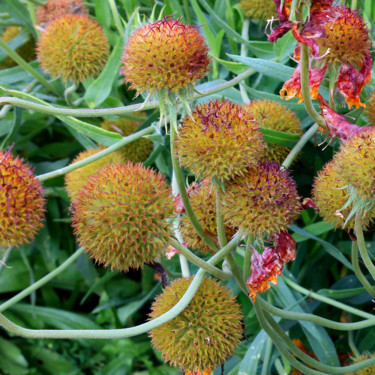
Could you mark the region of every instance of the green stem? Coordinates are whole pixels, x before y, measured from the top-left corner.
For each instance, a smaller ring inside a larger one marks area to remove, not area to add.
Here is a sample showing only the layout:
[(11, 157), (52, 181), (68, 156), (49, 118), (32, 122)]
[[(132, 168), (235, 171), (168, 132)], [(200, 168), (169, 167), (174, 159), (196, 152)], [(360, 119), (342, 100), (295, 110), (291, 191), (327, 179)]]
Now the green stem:
[(75, 92), (77, 90), (78, 86), (78, 85), (75, 81), (71, 86), (67, 87), (64, 92), (64, 97), (66, 102), (70, 107), (74, 106), (74, 105), (71, 98), (71, 94)]
[(185, 10), (186, 20), (189, 25), (192, 25), (192, 20), (189, 4), (189, 0), (183, 0), (184, 10)]
[(188, 249), (177, 241), (171, 238), (170, 243), (173, 247), (174, 247), (190, 261), (190, 262), (203, 269), (214, 276), (220, 279), (226, 280), (230, 280), (233, 277), (232, 274), (229, 274), (210, 264), (206, 262), (205, 261), (194, 254)]
[(374, 319), (375, 316), (366, 312), (360, 310), (344, 304), (327, 297), (320, 295), (312, 291), (308, 290), (297, 284), (288, 278), (283, 276), (283, 281), (294, 289), (303, 294), (325, 303), (326, 303), (335, 307), (366, 319)]
[[(241, 82), (239, 86), (240, 87), (240, 91), (242, 99), (245, 105), (246, 105), (250, 104), (251, 100), (248, 96), (245, 86)], [(242, 31), (241, 35), (243, 39), (247, 39), (248, 37), (250, 23), (250, 19), (246, 18), (243, 22)], [(242, 57), (246, 57), (248, 52), (247, 46), (243, 43), (241, 45), (241, 52), (240, 52)]]
[(276, 369), (279, 375), (287, 375), (287, 373), (280, 360), (281, 359), (276, 359), (276, 361), (274, 363)]
[(368, 293), (374, 298), (375, 298), (375, 290), (368, 281), (362, 272), (360, 268), (358, 256), (358, 246), (357, 241), (353, 241), (352, 244), (352, 253), (351, 251), (352, 260), (353, 270), (356, 276)]
[(308, 321), (331, 329), (343, 331), (348, 331), (362, 329), (370, 327), (375, 326), (375, 315), (373, 318), (364, 320), (365, 321), (350, 323), (345, 323), (337, 322), (308, 313), (302, 313), (285, 310), (276, 307), (271, 304), (263, 299), (259, 296), (257, 296), (257, 301), (261, 304), (262, 308), (272, 314), (281, 317), (282, 319)]
[(300, 139), (290, 152), (282, 164), (285, 168), (289, 168), (299, 153), (309, 140), (316, 132), (317, 131), (319, 126), (317, 124), (313, 124), (309, 129)]
[(120, 15), (119, 15), (115, 1), (116, 0), (108, 0), (108, 3), (110, 7), (115, 24), (117, 29), (119, 33), (119, 35), (123, 36), (125, 31), (123, 25), (122, 26)]
[(375, 267), (370, 258), (367, 250), (363, 232), (362, 217), (363, 213), (362, 210), (358, 210), (356, 214), (355, 221), (355, 232), (359, 249), (362, 259), (364, 263), (371, 275), (374, 280), (375, 280)]
[(7, 43), (0, 38), (0, 47), (4, 49), (13, 60), (17, 62), (17, 64), (24, 68), (26, 71), (36, 79), (44, 86), (49, 90), (54, 93), (58, 95), (60, 95), (59, 94), (58, 90), (39, 73), (19, 55), (16, 51), (9, 47)]
[(50, 179), (60, 176), (89, 164), (98, 160), (128, 144), (146, 135), (151, 134), (155, 131), (153, 127), (149, 127), (140, 131), (125, 137), (116, 143), (97, 153), (83, 160), (77, 162), (66, 167), (47, 173), (37, 176), (40, 181), (44, 181)]
[[(15, 324), (5, 317), (4, 315), (0, 314), (0, 326), (13, 334), (27, 338), (39, 338), (62, 339), (112, 339), (130, 337), (145, 333), (173, 319), (183, 311), (191, 301), (203, 280), (206, 272), (200, 269), (195, 276), (189, 287), (179, 302), (171, 309), (159, 317), (135, 327), (120, 329), (114, 329), (110, 330), (106, 329), (94, 330), (42, 330), (26, 329)], [(242, 233), (238, 233), (230, 242), (210, 259), (208, 263), (214, 265), (221, 261), (229, 253), (236, 247), (242, 236)]]
[(77, 251), (68, 258), (58, 267), (51, 272), (16, 295), (7, 301), (0, 305), (0, 312), (2, 312), (32, 293), (53, 279), (61, 273), (75, 262), (77, 258), (83, 254), (84, 250), (83, 248), (79, 248)]
[(357, 8), (357, 0), (352, 0), (351, 6), (351, 10), (356, 10)]
[(361, 355), (354, 342), (353, 332), (351, 330), (348, 334), (348, 343), (349, 347), (354, 354), (357, 358), (361, 357)]
[(263, 362), (262, 368), (261, 375), (267, 375), (270, 373), (269, 370), (270, 361), (272, 352), (273, 344), (272, 340), (269, 338), (268, 337), (266, 345), (266, 349)]
[(330, 63), (328, 68), (329, 84), (329, 105), (333, 110), (335, 109), (334, 96), (336, 85), (337, 74), (337, 70), (334, 64)]
[[(0, 105), (4, 105), (8, 104), (36, 111), (37, 112), (44, 113), (56, 116), (92, 117), (96, 117), (122, 115), (142, 110), (154, 109), (159, 107), (159, 101), (152, 101), (144, 105), (143, 103), (120, 107), (99, 109), (85, 109), (63, 108), (50, 105), (44, 105), (13, 97), (0, 97)], [(233, 79), (209, 89), (203, 90), (199, 93), (195, 93), (192, 98), (193, 100), (220, 92), (236, 85), (253, 73), (253, 69), (248, 69)], [(10, 93), (12, 93), (12, 90), (4, 90)]]
[(315, 109), (312, 103), (310, 92), (309, 75), (309, 47), (301, 42), (301, 89), (304, 105), (306, 110), (315, 123), (324, 129), (328, 129), (324, 119)]
[(244, 259), (243, 270), (243, 274), (244, 280), (248, 280), (250, 276), (251, 266), (251, 257), (252, 253), (251, 242), (250, 238), (248, 238), (246, 246), (245, 254)]
[[(6, 263), (10, 255), (12, 248), (10, 245), (5, 251), (3, 257), (0, 262), (0, 274), (1, 274), (3, 270), (6, 266)], [(2, 252), (2, 251), (0, 252), (1, 254)], [(1, 246), (0, 249), (1, 251)]]
[(179, 254), (180, 265), (183, 278), (184, 277), (190, 277), (190, 271), (189, 264), (187, 259), (183, 254)]

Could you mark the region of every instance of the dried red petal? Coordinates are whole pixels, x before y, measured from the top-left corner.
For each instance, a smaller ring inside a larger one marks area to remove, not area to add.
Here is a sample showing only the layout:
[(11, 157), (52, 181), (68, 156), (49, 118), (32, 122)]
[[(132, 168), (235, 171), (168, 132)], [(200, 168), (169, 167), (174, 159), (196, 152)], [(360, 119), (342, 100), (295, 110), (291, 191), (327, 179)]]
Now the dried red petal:
[(179, 251), (175, 248), (172, 246), (168, 246), (168, 247), (165, 252), (165, 255), (168, 260), (169, 260), (175, 255), (179, 253)]
[(348, 64), (343, 64), (340, 70), (337, 82), (338, 88), (340, 92), (344, 97), (346, 102), (350, 109), (354, 104), (358, 109), (360, 105), (365, 108), (367, 106), (360, 101), (360, 94), (364, 85), (365, 85), (370, 81), (371, 77), (372, 58), (370, 54), (366, 53), (364, 58), (362, 67), (360, 71)]
[(333, 0), (312, 0), (311, 4), (310, 13), (317, 11), (322, 11), (331, 7), (332, 7), (333, 3)]
[(318, 214), (319, 210), (317, 206), (311, 198), (304, 198), (302, 202), (302, 209), (313, 208)]
[(268, 35), (268, 39), (270, 42), (274, 42), (286, 34), (289, 30), (293, 29), (297, 29), (298, 22), (292, 21), (289, 20), (290, 8), (292, 1), (290, 0), (285, 0), (283, 5), (281, 5), (281, 0), (274, 0), (276, 7), (276, 11), (278, 15), (278, 20), (280, 23), (274, 30), (271, 24), (271, 34)]
[(282, 263), (287, 263), (296, 259), (296, 242), (290, 234), (285, 230), (284, 230), (280, 232), (275, 236), (277, 240), (276, 251)]

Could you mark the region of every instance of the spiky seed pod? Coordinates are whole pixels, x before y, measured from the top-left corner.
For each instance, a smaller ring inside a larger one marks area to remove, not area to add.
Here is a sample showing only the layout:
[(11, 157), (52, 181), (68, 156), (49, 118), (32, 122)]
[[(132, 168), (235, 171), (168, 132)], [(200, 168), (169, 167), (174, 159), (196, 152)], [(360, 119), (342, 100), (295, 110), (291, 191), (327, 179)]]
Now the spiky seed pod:
[[(280, 103), (268, 100), (260, 100), (258, 101), (254, 101), (249, 105), (244, 106), (245, 109), (251, 113), (253, 117), (258, 120), (259, 127), (274, 130), (290, 134), (302, 135), (301, 123), (296, 114)], [(282, 162), (289, 153), (290, 149), (284, 146), (272, 144), (267, 144), (267, 151), (262, 160), (266, 160)]]
[(340, 152), (335, 155), (335, 159), (340, 169), (340, 173), (345, 184), (351, 184), (356, 190), (359, 196), (369, 199), (374, 199), (375, 189), (375, 128), (361, 133), (351, 138), (340, 147)]
[[(333, 160), (326, 164), (315, 179), (312, 192), (314, 202), (319, 209), (319, 213), (324, 220), (338, 228), (349, 230), (354, 228), (355, 220), (354, 215), (346, 224), (346, 221), (353, 208), (352, 204), (343, 209), (349, 198), (348, 190), (344, 187), (348, 185), (344, 180), (340, 169), (335, 160)], [(362, 220), (364, 229), (367, 229), (372, 220), (372, 217), (375, 217), (375, 206), (370, 212), (366, 212)]]
[(37, 23), (43, 27), (56, 19), (69, 14), (88, 14), (88, 10), (84, 4), (83, 5), (83, 0), (48, 0), (46, 4), (42, 6), (39, 6), (36, 13), (37, 17)]
[[(375, 365), (371, 365), (371, 366), (358, 370), (347, 375), (375, 375)], [(362, 354), (361, 356), (354, 358), (353, 363), (354, 364), (358, 363), (363, 361), (374, 357), (375, 355), (375, 353), (370, 354)]]
[(141, 164), (134, 164), (130, 162), (126, 164), (111, 164), (101, 169), (94, 175), (89, 178), (73, 204), (73, 226), (79, 242), (96, 262), (120, 271), (126, 271), (130, 268), (141, 268), (145, 262), (151, 263), (160, 255), (167, 246), (172, 233), (171, 225), (166, 220), (173, 215), (174, 207), (171, 197), (171, 191), (161, 174), (157, 174), (152, 169), (147, 169)]
[[(153, 148), (153, 142), (149, 139), (145, 138), (141, 138), (121, 148), (120, 151), (123, 155), (126, 160), (136, 162), (141, 162), (145, 161), (152, 152)], [(144, 113), (139, 113), (140, 119), (139, 121), (125, 118), (121, 118), (115, 121), (104, 120), (101, 125), (104, 129), (114, 132), (118, 132), (124, 137), (129, 135), (133, 133), (138, 128), (141, 123), (143, 118)]]
[[(121, 163), (126, 161), (123, 156), (119, 151), (116, 151), (98, 160), (83, 167), (70, 172), (65, 175), (65, 181), (66, 191), (73, 202), (76, 199), (80, 190), (86, 182), (88, 178), (96, 173), (100, 169), (110, 164), (115, 163)], [(85, 159), (105, 149), (102, 145), (101, 147), (91, 149), (83, 151), (76, 156), (70, 164), (73, 164), (80, 161)]]
[(107, 61), (109, 50), (109, 44), (102, 28), (96, 21), (85, 15), (70, 14), (59, 18), (49, 24), (47, 28), (43, 33), (38, 43), (38, 58), (41, 63), (43, 69), (55, 77), (61, 76), (64, 81), (70, 80), (77, 83), (99, 74)]
[(240, 5), (244, 12), (247, 17), (253, 19), (258, 19), (264, 21), (268, 20), (273, 18), (271, 17), (276, 17), (276, 9), (275, 4), (273, 0), (241, 0)]
[[(189, 196), (191, 204), (195, 214), (205, 230), (206, 235), (210, 236), (215, 241), (217, 241), (216, 203), (216, 188), (209, 180), (205, 180), (197, 186)], [(210, 248), (206, 245), (197, 234), (188, 217), (182, 215), (180, 223), (180, 229), (183, 239), (189, 246), (199, 250), (202, 254), (207, 254), (211, 252)], [(228, 242), (236, 232), (233, 228), (226, 226), (226, 233)]]
[[(29, 40), (17, 48), (16, 51), (24, 60), (28, 62), (33, 61), (36, 57), (36, 51), (35, 49), (36, 45), (35, 40), (30, 34)], [(25, 29), (17, 26), (11, 26), (6, 28), (3, 33), (1, 39), (6, 42), (9, 42), (18, 36)], [(8, 67), (12, 67), (18, 65), (10, 56), (7, 56), (4, 61), (4, 64)]]
[(260, 162), (256, 168), (249, 168), (246, 174), (243, 177), (237, 176), (227, 184), (223, 202), (222, 211), (227, 224), (236, 227), (250, 235), (255, 236), (272, 235), (278, 233), (283, 230), (297, 218), (301, 210), (300, 199), (297, 193), (296, 184), (289, 175), (289, 171), (280, 167), (278, 163), (274, 162)]
[[(206, 278), (189, 304), (180, 315), (159, 327), (149, 331), (154, 347), (162, 353), (163, 358), (173, 366), (178, 367), (184, 371), (203, 372), (209, 369), (214, 369), (232, 355), (241, 338), (243, 330), (241, 320), (243, 315), (235, 298), (230, 296), (230, 291), (219, 282), (211, 278)], [(192, 277), (174, 280), (155, 300), (152, 306), (151, 319), (155, 319), (170, 310), (182, 297), (192, 281)]]
[(31, 167), (18, 157), (14, 158), (10, 151), (6, 152), (0, 150), (0, 178), (1, 182), (0, 189), (0, 245), (5, 246), (19, 246), (31, 242), (39, 230), (43, 226), (42, 222), (44, 218), (45, 206), (45, 201), (41, 184), (34, 174)]
[(207, 179), (216, 178), (220, 180), (227, 180), (245, 171), (248, 165), (255, 166), (265, 153), (266, 147), (257, 122), (250, 113), (246, 112), (240, 105), (227, 101), (216, 100), (205, 103), (195, 107), (191, 117), (187, 116), (182, 120), (176, 144), (177, 155), (181, 158), (181, 163), (184, 167), (188, 168), (196, 175)]
[[(316, 39), (319, 49), (319, 55), (325, 55), (325, 61), (332, 63), (340, 63), (344, 62), (353, 66), (361, 67), (365, 56), (371, 48), (371, 41), (366, 24), (361, 16), (357, 12), (345, 7), (335, 7), (336, 14), (334, 19), (324, 25), (325, 33)], [(327, 52), (329, 48), (329, 54)]]
[(365, 112), (365, 114), (367, 118), (370, 125), (375, 126), (375, 91), (373, 91), (369, 98), (367, 100)]
[(130, 84), (130, 89), (136, 90), (138, 94), (144, 91), (153, 92), (166, 89), (176, 93), (194, 83), (206, 75), (210, 60), (207, 53), (208, 49), (204, 39), (196, 28), (173, 19), (167, 18), (143, 26), (131, 35), (125, 48), (122, 60), (124, 65), (121, 70), (126, 82)]

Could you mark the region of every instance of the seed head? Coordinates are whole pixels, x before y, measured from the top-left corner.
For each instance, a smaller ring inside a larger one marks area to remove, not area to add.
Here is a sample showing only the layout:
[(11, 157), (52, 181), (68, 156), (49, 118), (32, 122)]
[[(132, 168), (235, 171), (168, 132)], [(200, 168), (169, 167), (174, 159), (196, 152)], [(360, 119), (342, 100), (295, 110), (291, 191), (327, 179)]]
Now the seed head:
[[(216, 189), (208, 179), (199, 184), (194, 184), (189, 188), (192, 192), (189, 196), (192, 207), (196, 216), (202, 225), (205, 231), (205, 234), (211, 237), (215, 241), (217, 241), (216, 203)], [(196, 233), (195, 230), (187, 216), (182, 216), (180, 229), (183, 239), (189, 246), (197, 249), (202, 253), (207, 254), (211, 252), (210, 248), (206, 245)], [(227, 239), (230, 240), (235, 233), (234, 229), (227, 226), (226, 229)]]
[[(184, 371), (203, 372), (209, 369), (214, 369), (232, 355), (241, 338), (243, 329), (241, 322), (243, 315), (235, 298), (230, 296), (230, 291), (214, 279), (206, 278), (189, 304), (183, 312), (175, 318), (157, 328), (153, 329), (150, 333), (154, 347), (162, 353), (163, 358), (173, 366), (178, 367)], [(182, 298), (193, 278), (182, 278), (174, 281), (156, 299), (152, 306), (151, 319), (156, 318), (170, 310)]]
[(248, 165), (255, 166), (265, 153), (266, 147), (257, 122), (243, 107), (228, 101), (215, 100), (196, 106), (191, 117), (187, 116), (182, 120), (176, 144), (177, 153), (183, 166), (190, 169), (196, 176), (200, 176), (207, 179), (216, 178), (220, 180), (226, 180), (244, 172)]
[[(279, 103), (267, 100), (252, 101), (250, 105), (245, 106), (246, 110), (250, 112), (254, 118), (258, 121), (259, 127), (274, 130), (290, 134), (302, 135), (301, 124), (297, 116), (286, 107)], [(289, 153), (290, 149), (284, 146), (272, 144), (267, 144), (267, 151), (262, 160), (266, 160), (282, 162)]]
[(227, 224), (240, 229), (253, 236), (273, 235), (283, 230), (297, 218), (301, 210), (300, 199), (297, 193), (296, 184), (289, 175), (289, 171), (280, 167), (278, 163), (274, 162), (260, 162), (256, 168), (249, 168), (246, 174), (241, 177), (236, 177), (227, 184), (223, 202), (222, 212)]
[[(367, 367), (359, 370), (357, 370), (347, 375), (375, 375), (375, 366), (374, 364), (372, 365)], [(360, 356), (355, 357), (353, 360), (353, 364), (359, 363), (363, 361), (374, 357), (375, 355), (375, 353), (369, 354), (371, 353), (365, 353)]]
[(96, 21), (85, 15), (70, 14), (59, 18), (49, 24), (47, 28), (43, 33), (38, 43), (38, 58), (42, 65), (42, 68), (55, 77), (61, 76), (64, 81), (70, 80), (74, 82), (81, 82), (88, 78), (93, 77), (99, 74), (107, 61), (109, 50), (107, 39), (102, 28)]
[(366, 107), (365, 114), (367, 118), (370, 125), (375, 126), (375, 91), (373, 91), (369, 98), (368, 98)]
[(130, 84), (130, 89), (136, 90), (138, 94), (144, 91), (152, 92), (166, 89), (176, 93), (194, 83), (206, 75), (210, 60), (207, 54), (208, 49), (203, 38), (195, 26), (185, 25), (179, 21), (167, 17), (162, 20), (145, 25), (132, 34), (124, 50), (122, 61), (124, 65), (121, 70), (126, 82)]
[(247, 17), (253, 19), (258, 19), (263, 21), (267, 21), (273, 17), (276, 17), (276, 10), (275, 3), (271, 0), (241, 0), (240, 5), (244, 12)]
[(37, 17), (37, 23), (43, 27), (56, 19), (69, 14), (88, 14), (88, 10), (84, 4), (83, 5), (83, 0), (48, 0), (46, 4), (42, 6), (39, 6), (36, 13)]
[[(77, 197), (79, 192), (89, 177), (93, 175), (100, 169), (110, 164), (115, 163), (120, 163), (126, 161), (122, 155), (119, 151), (116, 151), (98, 160), (83, 167), (70, 172), (65, 175), (65, 182), (66, 190), (71, 200), (74, 201)], [(70, 163), (73, 164), (89, 157), (105, 149), (102, 145), (101, 147), (91, 149), (83, 151), (77, 155), (77, 157)]]
[[(315, 179), (312, 192), (314, 202), (319, 209), (320, 214), (324, 220), (338, 228), (349, 230), (354, 228), (355, 220), (353, 216), (350, 220), (346, 221), (353, 208), (353, 204), (345, 207), (349, 197), (347, 185), (343, 178), (341, 170), (335, 160), (333, 160), (326, 164)], [(366, 212), (362, 219), (364, 227), (366, 230), (375, 215), (375, 206), (370, 212)]]
[[(125, 146), (120, 150), (125, 160), (136, 162), (142, 162), (146, 160), (151, 153), (153, 149), (153, 144), (151, 140), (146, 138), (141, 138)], [(115, 121), (105, 120), (101, 123), (102, 128), (110, 131), (119, 133), (125, 137), (135, 132), (141, 123), (143, 118), (143, 114), (139, 112), (140, 119), (139, 121), (131, 119), (123, 118)]]
[(0, 229), (0, 245), (7, 247), (23, 245), (32, 241), (37, 233), (41, 228), (45, 210), (45, 201), (41, 184), (35, 176), (31, 167), (18, 157), (14, 158), (10, 151), (6, 152), (0, 150)]
[(141, 268), (145, 262), (152, 263), (163, 251), (167, 247), (172, 231), (167, 219), (173, 215), (174, 208), (170, 189), (165, 182), (163, 177), (152, 170), (144, 167), (140, 164), (134, 164), (130, 162), (125, 165), (119, 164), (111, 164), (101, 169), (94, 175), (89, 178), (73, 203), (73, 225), (79, 242), (96, 262), (120, 271), (126, 271), (130, 268)]

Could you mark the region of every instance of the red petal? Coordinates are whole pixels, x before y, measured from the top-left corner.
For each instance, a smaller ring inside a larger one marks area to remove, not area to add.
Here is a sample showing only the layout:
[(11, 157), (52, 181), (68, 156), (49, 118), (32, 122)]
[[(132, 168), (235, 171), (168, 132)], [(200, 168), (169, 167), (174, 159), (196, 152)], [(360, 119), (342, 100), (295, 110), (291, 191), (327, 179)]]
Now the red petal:
[(165, 252), (165, 255), (168, 260), (169, 260), (175, 255), (179, 253), (177, 249), (172, 246), (168, 246), (168, 247)]
[(283, 263), (287, 263), (296, 259), (296, 242), (293, 238), (288, 232), (289, 231), (283, 230), (285, 231), (282, 231), (276, 235), (277, 241), (276, 251), (279, 255), (280, 259)]
[(302, 203), (302, 207), (303, 209), (312, 208), (314, 209), (316, 213), (320, 212), (317, 206), (313, 201), (311, 198), (304, 198)]

